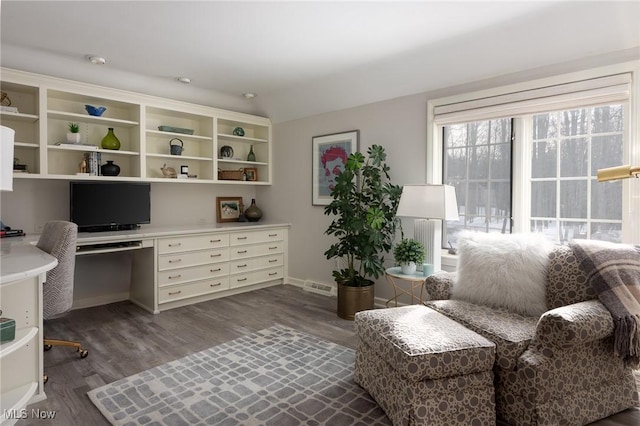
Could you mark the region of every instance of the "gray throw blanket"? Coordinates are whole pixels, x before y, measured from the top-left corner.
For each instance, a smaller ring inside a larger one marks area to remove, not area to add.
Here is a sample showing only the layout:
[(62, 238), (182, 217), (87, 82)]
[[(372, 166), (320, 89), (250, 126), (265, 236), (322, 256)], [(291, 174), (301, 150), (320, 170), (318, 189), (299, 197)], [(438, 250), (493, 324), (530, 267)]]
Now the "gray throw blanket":
[(588, 281), (592, 286), (601, 301), (610, 312), (613, 318), (615, 327), (614, 336), (614, 352), (622, 358), (626, 366), (636, 368), (640, 367), (640, 246), (610, 243), (592, 240), (573, 240), (570, 245), (582, 269), (586, 273)]

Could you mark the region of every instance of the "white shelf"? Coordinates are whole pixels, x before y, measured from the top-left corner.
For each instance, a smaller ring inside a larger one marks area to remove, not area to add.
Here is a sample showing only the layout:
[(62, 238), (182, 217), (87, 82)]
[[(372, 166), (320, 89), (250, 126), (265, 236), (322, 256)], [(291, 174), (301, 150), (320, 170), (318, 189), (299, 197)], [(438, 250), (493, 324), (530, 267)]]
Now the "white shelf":
[(269, 163), (252, 161), (241, 160), (237, 160), (219, 159), (218, 162), (220, 165), (221, 163), (228, 164), (232, 164), (250, 166), (254, 165), (257, 166), (265, 166)]
[(229, 140), (241, 142), (252, 143), (267, 143), (268, 141), (269, 140), (256, 138), (249, 137), (239, 136), (227, 134), (220, 134), (219, 132), (218, 136), (219, 138)]
[(16, 142), (14, 142), (14, 146), (16, 147), (23, 148), (38, 149), (39, 147), (39, 145), (34, 143)]
[(48, 113), (48, 117), (54, 119), (69, 120), (73, 120), (87, 123), (91, 123), (114, 127), (134, 127), (140, 124), (134, 121), (104, 117), (92, 116), (91, 115), (74, 113), (61, 111), (50, 110)]
[(119, 150), (99, 149), (92, 149), (88, 147), (84, 148), (78, 147), (72, 147), (53, 145), (49, 145), (46, 147), (50, 150), (71, 151), (76, 152), (80, 151), (87, 152), (98, 152), (116, 155), (131, 156), (136, 156), (140, 155), (140, 152)]
[(147, 157), (166, 158), (180, 160), (180, 159), (187, 160), (208, 161), (212, 161), (212, 158), (206, 157), (188, 156), (182, 155), (160, 154), (147, 154)]
[(4, 357), (19, 349), (28, 343), (32, 338), (38, 334), (38, 329), (35, 327), (26, 327), (28, 328), (17, 329), (15, 333), (15, 339), (9, 342), (5, 342), (0, 345), (0, 358)]
[(7, 119), (26, 122), (30, 123), (34, 123), (39, 120), (39, 116), (31, 114), (18, 113), (14, 113), (2, 111), (0, 111), (0, 115), (3, 119)]
[(157, 135), (165, 137), (170, 137), (182, 139), (189, 139), (207, 141), (212, 141), (213, 139), (212, 137), (195, 135), (191, 135), (182, 133), (171, 132), (155, 130), (146, 130), (146, 133), (149, 134)]

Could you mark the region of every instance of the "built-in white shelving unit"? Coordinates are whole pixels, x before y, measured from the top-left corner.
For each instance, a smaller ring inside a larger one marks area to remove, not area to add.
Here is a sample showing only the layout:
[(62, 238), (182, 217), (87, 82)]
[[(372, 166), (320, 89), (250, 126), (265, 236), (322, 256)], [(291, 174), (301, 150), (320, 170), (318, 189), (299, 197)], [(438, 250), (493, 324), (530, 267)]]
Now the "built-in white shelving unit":
[[(0, 112), (1, 124), (15, 130), (15, 155), (18, 163), (26, 165), (27, 173), (17, 172), (13, 176), (18, 179), (121, 180), (258, 185), (271, 185), (271, 121), (266, 118), (130, 92), (3, 68), (0, 87), (9, 97), (19, 112)], [(85, 152), (98, 152), (102, 163), (111, 160), (121, 168), (118, 177), (77, 175)], [(70, 122), (80, 124), (81, 143), (99, 148), (65, 147), (67, 127)], [(119, 150), (100, 149), (100, 143), (110, 127), (122, 144)], [(166, 165), (180, 173), (181, 166), (187, 166), (191, 179), (169, 179), (164, 176), (160, 168)], [(255, 180), (225, 180), (221, 172), (247, 169)], [(86, 104), (107, 107), (102, 116), (91, 116), (84, 109)], [(230, 145), (234, 152), (233, 158), (220, 158), (220, 149)], [(171, 155), (170, 144), (177, 144), (183, 146), (182, 155)], [(234, 128), (243, 128), (244, 136), (234, 135)], [(247, 161), (251, 148), (257, 161)], [(192, 134), (183, 133), (180, 129), (189, 129)]]

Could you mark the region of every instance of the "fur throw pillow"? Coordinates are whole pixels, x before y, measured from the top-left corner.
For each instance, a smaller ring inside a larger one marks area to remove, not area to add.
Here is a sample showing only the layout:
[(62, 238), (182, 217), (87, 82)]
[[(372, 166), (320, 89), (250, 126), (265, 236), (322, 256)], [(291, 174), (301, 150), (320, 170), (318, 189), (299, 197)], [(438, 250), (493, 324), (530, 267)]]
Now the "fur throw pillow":
[(553, 243), (541, 234), (512, 234), (482, 233), (463, 231), (458, 236), (458, 255), (457, 277), (452, 288), (452, 299), (460, 299), (479, 304), (504, 308), (523, 315), (539, 316), (547, 310), (545, 293), (547, 269), (549, 261), (549, 255), (553, 248)]

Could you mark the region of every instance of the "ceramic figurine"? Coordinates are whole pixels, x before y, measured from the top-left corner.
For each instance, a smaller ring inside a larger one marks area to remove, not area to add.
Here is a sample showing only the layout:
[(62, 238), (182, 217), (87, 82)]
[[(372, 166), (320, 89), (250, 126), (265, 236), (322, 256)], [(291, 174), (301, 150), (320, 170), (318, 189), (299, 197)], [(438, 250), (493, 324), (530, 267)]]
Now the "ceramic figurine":
[(177, 173), (175, 169), (171, 167), (167, 167), (165, 163), (161, 169), (162, 172), (164, 177), (167, 178), (177, 178)]

